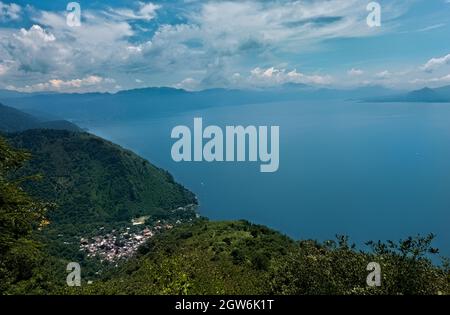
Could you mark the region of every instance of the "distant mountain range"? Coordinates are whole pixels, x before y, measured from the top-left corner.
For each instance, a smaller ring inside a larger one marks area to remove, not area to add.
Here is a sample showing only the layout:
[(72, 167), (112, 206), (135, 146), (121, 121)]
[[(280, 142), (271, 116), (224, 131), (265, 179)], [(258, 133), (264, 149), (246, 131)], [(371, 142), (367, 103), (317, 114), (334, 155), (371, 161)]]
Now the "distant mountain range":
[(0, 91), (0, 102), (40, 117), (52, 117), (51, 120), (66, 119), (73, 121), (102, 120), (123, 120), (159, 116), (212, 107), (225, 106), (234, 106), (253, 103), (261, 103), (295, 101), (338, 101), (347, 100), (371, 102), (450, 102), (450, 86), (435, 89), (425, 88), (417, 91), (407, 92), (389, 89), (381, 86), (370, 86), (344, 90), (325, 88), (318, 88), (302, 84), (289, 83), (277, 87), (267, 88), (263, 90), (242, 90), (214, 89), (190, 92), (185, 90), (166, 87), (137, 89), (121, 91), (116, 93), (88, 93), (82, 94), (52, 93), (48, 94), (40, 93), (24, 93), (9, 91)]
[(396, 94), (385, 96), (381, 96), (365, 98), (365, 101), (372, 102), (416, 102), (433, 103), (440, 102), (444, 103), (446, 102), (450, 102), (450, 86), (446, 86), (432, 89), (430, 88), (425, 88), (418, 90), (413, 91), (406, 93)]

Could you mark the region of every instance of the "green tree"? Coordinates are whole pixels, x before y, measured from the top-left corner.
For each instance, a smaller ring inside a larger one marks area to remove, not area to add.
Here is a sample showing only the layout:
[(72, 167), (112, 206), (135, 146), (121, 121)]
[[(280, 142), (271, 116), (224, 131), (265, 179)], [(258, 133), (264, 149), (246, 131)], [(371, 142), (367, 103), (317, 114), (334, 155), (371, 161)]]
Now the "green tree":
[(35, 200), (21, 189), (21, 183), (33, 177), (14, 178), (14, 173), (30, 158), (29, 154), (23, 151), (12, 148), (4, 138), (0, 137), (0, 252), (0, 293), (4, 294), (13, 284), (29, 279), (33, 276), (33, 271), (39, 264), (42, 259), (42, 255), (39, 244), (31, 238), (33, 230), (41, 228), (48, 223), (45, 218), (45, 214), (49, 205)]

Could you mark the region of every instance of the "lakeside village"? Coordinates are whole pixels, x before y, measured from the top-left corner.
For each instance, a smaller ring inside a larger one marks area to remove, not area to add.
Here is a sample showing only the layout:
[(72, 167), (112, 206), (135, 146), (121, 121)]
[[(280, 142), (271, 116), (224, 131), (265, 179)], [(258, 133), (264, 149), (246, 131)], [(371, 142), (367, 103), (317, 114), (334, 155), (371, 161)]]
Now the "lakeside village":
[[(126, 259), (134, 255), (139, 247), (145, 243), (150, 238), (157, 234), (171, 229), (176, 225), (192, 221), (194, 217), (200, 217), (196, 212), (197, 205), (189, 205), (171, 211), (174, 215), (175, 219), (167, 220), (162, 219), (157, 220), (152, 224), (147, 224), (150, 218), (149, 216), (145, 216), (131, 220), (131, 226), (127, 226), (120, 229), (116, 229), (106, 232), (104, 227), (99, 228), (102, 234), (88, 238), (80, 238), (80, 250), (86, 253), (88, 258), (97, 258), (104, 261), (113, 263), (121, 259)], [(194, 216), (186, 215), (194, 212)]]

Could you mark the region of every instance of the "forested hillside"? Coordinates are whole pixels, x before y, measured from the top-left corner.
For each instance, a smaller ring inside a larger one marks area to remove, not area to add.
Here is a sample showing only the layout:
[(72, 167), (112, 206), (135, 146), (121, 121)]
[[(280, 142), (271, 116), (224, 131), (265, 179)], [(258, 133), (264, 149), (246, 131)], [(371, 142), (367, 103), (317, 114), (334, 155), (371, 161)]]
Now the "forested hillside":
[(147, 161), (139, 157), (133, 153), (98, 137), (85, 133), (77, 133), (59, 130), (31, 130), (20, 133), (11, 134), (7, 137), (13, 146), (29, 151), (34, 158), (22, 168), (18, 175), (33, 174), (42, 174), (42, 180), (24, 183), (24, 189), (34, 196), (43, 200), (50, 200), (59, 206), (48, 216), (53, 224), (80, 224), (96, 222), (112, 222), (128, 220), (138, 216), (162, 214), (166, 211), (191, 204), (196, 203), (195, 196), (181, 185), (177, 184), (169, 173), (152, 165)]

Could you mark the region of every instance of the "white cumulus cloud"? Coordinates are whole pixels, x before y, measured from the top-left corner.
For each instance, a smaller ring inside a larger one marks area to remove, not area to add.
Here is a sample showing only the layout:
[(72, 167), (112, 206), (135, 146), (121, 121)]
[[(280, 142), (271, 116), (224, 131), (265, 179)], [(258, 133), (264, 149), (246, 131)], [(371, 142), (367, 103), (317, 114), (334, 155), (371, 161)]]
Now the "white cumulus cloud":
[(309, 75), (301, 73), (294, 69), (294, 70), (289, 71), (285, 69), (280, 69), (272, 67), (266, 69), (262, 69), (258, 67), (251, 71), (251, 74), (249, 78), (250, 82), (254, 85), (259, 86), (269, 85), (267, 86), (278, 85), (288, 83), (300, 83), (307, 84), (326, 85), (332, 83), (332, 77), (328, 75)]
[(162, 6), (154, 4), (150, 2), (149, 3), (139, 2), (139, 7), (136, 11), (128, 8), (111, 8), (109, 12), (113, 16), (127, 20), (142, 20), (149, 21), (155, 18), (157, 14), (157, 10)]
[(200, 82), (198, 80), (191, 78), (187, 78), (174, 85), (175, 88), (182, 89), (190, 91), (198, 90), (200, 86)]
[(390, 71), (386, 70), (379, 72), (375, 74), (375, 76), (376, 78), (381, 80), (385, 79), (389, 79), (392, 75), (392, 73)]
[(0, 1), (0, 21), (16, 20), (20, 18), (21, 12), (22, 10), (20, 6), (14, 3), (7, 4)]
[(351, 68), (353, 69), (351, 69), (346, 73), (350, 76), (360, 76), (365, 73), (364, 72), (363, 70), (359, 69)]
[(22, 92), (41, 92), (45, 91), (66, 92), (79, 91), (82, 89), (87, 92), (92, 87), (94, 91), (100, 88), (102, 83), (109, 84), (113, 84), (115, 80), (94, 75), (90, 75), (80, 79), (63, 80), (61, 79), (51, 79), (46, 82), (37, 83), (32, 85), (27, 85), (23, 87), (19, 87), (11, 86), (8, 88)]
[(436, 84), (442, 84), (450, 82), (450, 74), (442, 76), (438, 77), (428, 78), (415, 79), (411, 81), (410, 82), (414, 84), (419, 84), (417, 83), (424, 84), (431, 84), (429, 83)]
[(437, 69), (442, 66), (448, 64), (450, 64), (450, 54), (447, 55), (442, 57), (434, 58), (430, 59), (427, 63), (422, 66), (422, 68), (424, 71), (431, 72), (436, 69)]

